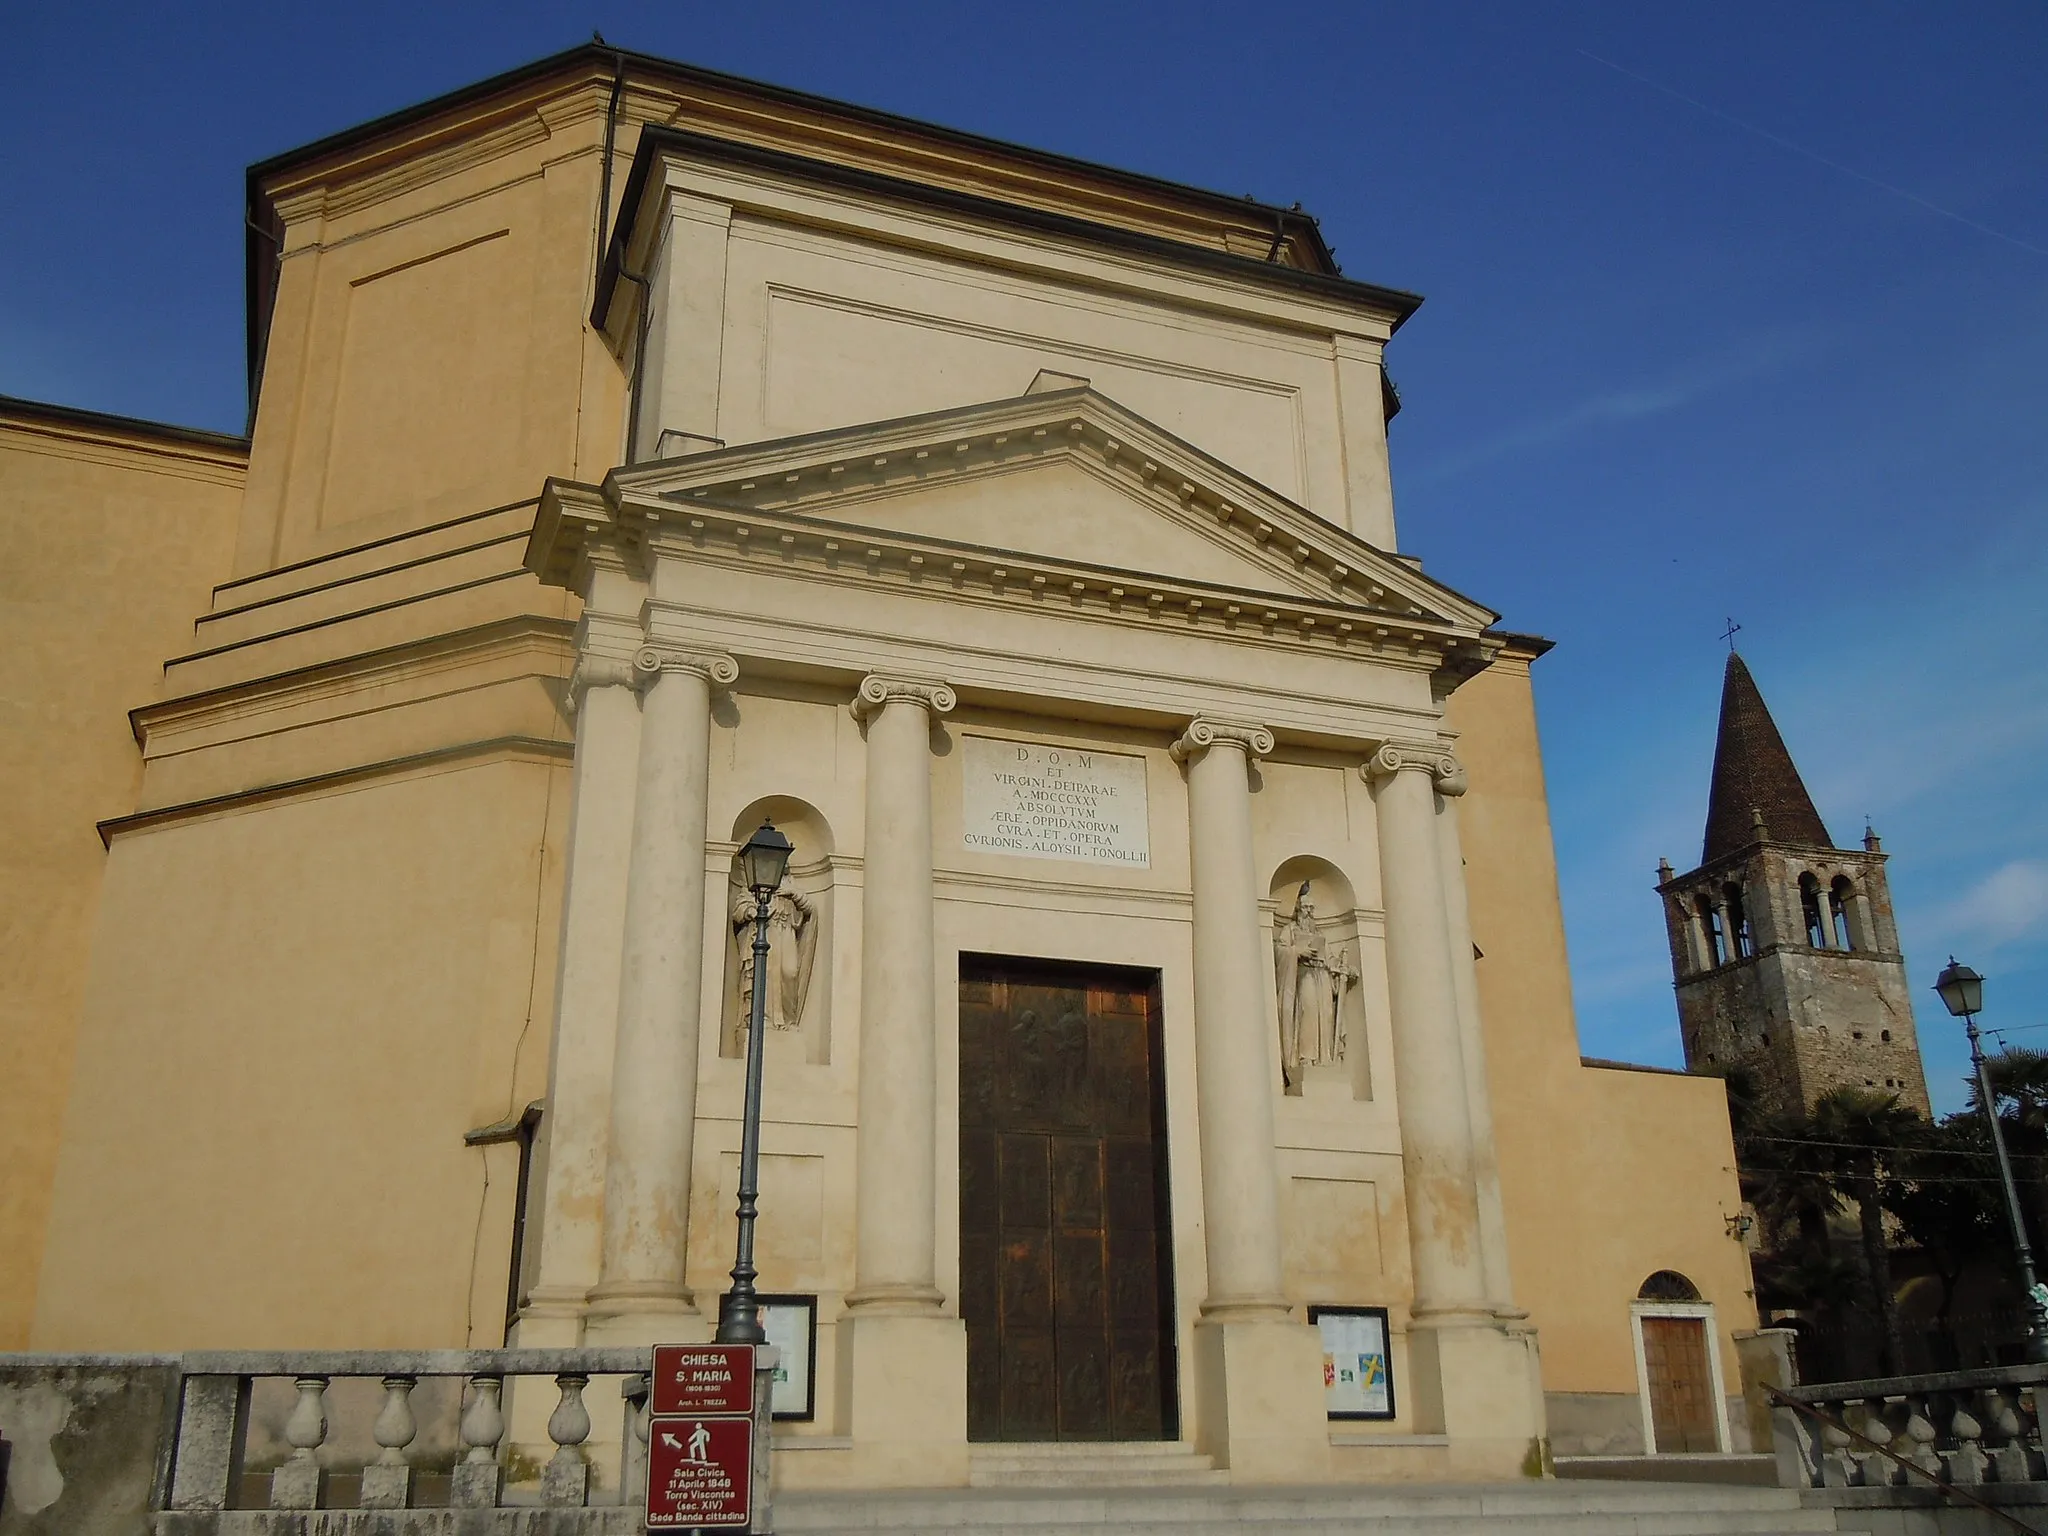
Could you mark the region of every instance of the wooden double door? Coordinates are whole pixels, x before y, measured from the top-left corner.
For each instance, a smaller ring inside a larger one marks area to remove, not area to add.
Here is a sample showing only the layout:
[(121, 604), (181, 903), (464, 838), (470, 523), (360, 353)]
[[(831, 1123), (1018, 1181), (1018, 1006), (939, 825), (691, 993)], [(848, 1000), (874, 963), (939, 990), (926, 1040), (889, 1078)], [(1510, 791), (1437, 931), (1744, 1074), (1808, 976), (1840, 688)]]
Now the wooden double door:
[(1718, 1429), (1720, 1414), (1713, 1390), (1709, 1331), (1706, 1320), (1700, 1317), (1647, 1315), (1639, 1316), (1655, 1452), (1662, 1454), (1714, 1452), (1721, 1450)]
[(1164, 1104), (1157, 975), (963, 955), (960, 984), (961, 1304), (968, 1335), (969, 1437), (977, 1441), (1127, 1440), (1178, 1435)]

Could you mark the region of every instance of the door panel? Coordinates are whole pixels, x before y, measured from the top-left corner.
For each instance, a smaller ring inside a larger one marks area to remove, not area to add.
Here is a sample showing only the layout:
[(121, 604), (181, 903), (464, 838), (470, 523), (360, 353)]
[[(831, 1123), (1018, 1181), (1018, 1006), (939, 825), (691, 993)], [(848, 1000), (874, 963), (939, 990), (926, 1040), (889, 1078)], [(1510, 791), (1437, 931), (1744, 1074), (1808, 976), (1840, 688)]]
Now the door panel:
[(1719, 1449), (1705, 1319), (1647, 1316), (1640, 1318), (1656, 1451), (1660, 1453), (1715, 1452)]
[(1156, 983), (1114, 971), (963, 957), (961, 984), (961, 1307), (969, 1331), (969, 1437), (978, 1440), (1157, 1438), (1177, 1433), (1169, 1229)]

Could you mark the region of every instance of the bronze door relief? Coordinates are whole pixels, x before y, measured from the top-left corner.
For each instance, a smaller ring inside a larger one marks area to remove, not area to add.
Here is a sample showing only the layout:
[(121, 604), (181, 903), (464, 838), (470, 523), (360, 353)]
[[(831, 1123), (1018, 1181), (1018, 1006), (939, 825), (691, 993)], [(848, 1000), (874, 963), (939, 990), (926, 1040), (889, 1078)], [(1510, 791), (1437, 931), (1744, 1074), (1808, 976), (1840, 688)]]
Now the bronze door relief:
[(961, 1133), (961, 1307), (968, 1331), (970, 1440), (1153, 1440), (1176, 1436), (1171, 1258), (1156, 978), (1151, 974), (963, 956), (960, 989)]

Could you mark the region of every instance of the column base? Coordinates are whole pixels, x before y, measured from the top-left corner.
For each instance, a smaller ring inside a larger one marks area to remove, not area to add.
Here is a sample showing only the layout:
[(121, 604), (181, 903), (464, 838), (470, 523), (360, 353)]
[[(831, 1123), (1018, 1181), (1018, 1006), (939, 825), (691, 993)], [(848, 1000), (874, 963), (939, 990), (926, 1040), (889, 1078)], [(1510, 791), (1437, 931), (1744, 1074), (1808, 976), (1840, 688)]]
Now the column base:
[(849, 1482), (868, 1487), (965, 1487), (969, 1473), (966, 1419), (967, 1353), (965, 1324), (955, 1316), (867, 1311), (842, 1317), (837, 1324), (837, 1415), (842, 1432), (853, 1441)]
[(1505, 1330), (1489, 1323), (1447, 1319), (1414, 1323), (1408, 1333), (1409, 1393), (1417, 1432), (1448, 1436), (1447, 1472), (1454, 1478), (1494, 1479), (1544, 1475), (1547, 1459), (1541, 1380), (1533, 1330)]
[(1195, 1325), (1193, 1380), (1197, 1447), (1230, 1472), (1233, 1483), (1301, 1483), (1326, 1481), (1331, 1473), (1321, 1340), (1308, 1324), (1279, 1319), (1225, 1321), (1204, 1319)]
[(647, 1345), (708, 1342), (716, 1322), (699, 1311), (688, 1291), (616, 1288), (591, 1290), (583, 1325), (583, 1342), (592, 1346)]

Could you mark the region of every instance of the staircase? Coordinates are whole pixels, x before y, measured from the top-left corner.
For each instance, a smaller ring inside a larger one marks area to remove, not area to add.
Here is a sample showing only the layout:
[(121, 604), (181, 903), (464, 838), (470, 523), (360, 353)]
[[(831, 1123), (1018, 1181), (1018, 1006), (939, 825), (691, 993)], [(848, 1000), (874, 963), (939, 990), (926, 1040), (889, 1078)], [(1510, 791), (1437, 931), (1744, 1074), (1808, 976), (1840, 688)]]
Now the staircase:
[(1197, 1454), (1174, 1441), (1155, 1441), (1081, 1443), (1020, 1443), (975, 1445), (971, 1451), (971, 1487), (1042, 1490), (1055, 1489), (1117, 1489), (1228, 1484), (1228, 1474), (1214, 1468), (1212, 1457)]
[[(1030, 1452), (974, 1460), (975, 1489), (953, 1491), (789, 1493), (777, 1497), (774, 1516), (781, 1536), (981, 1536), (1094, 1536), (1249, 1536), (1256, 1531), (1292, 1536), (1496, 1536), (1507, 1531), (1535, 1536), (1720, 1536), (1720, 1532), (1780, 1536), (1837, 1530), (1832, 1510), (1803, 1508), (1798, 1491), (1722, 1485), (1535, 1481), (1483, 1486), (1355, 1485), (1235, 1490), (1204, 1458), (1156, 1447), (1091, 1447), (1079, 1457)], [(1096, 1481), (1125, 1471), (1121, 1485)]]

